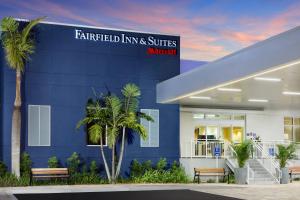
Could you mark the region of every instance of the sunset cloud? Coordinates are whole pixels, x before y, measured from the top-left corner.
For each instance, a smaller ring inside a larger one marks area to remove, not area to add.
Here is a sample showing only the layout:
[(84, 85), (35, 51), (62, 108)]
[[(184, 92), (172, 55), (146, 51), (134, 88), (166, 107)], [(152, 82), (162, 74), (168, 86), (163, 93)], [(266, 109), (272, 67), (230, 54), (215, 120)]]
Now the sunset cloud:
[(33, 0), (22, 1), (14, 0), (0, 0), (0, 17), (11, 15), (15, 17), (21, 17), (32, 18), (40, 16), (47, 16), (47, 20), (52, 21), (116, 28), (120, 28), (141, 31), (180, 35), (181, 41), (181, 57), (185, 59), (191, 59), (209, 61), (217, 59), (245, 47), (292, 28), (300, 24), (300, 2), (291, 0), (288, 4), (284, 1), (265, 5), (260, 3), (252, 4), (250, 8), (245, 1), (244, 3), (237, 2), (228, 3), (217, 2), (213, 3), (209, 1), (178, 1), (174, 0), (171, 4), (166, 1), (151, 1), (143, 0), (135, 1), (123, 0), (101, 1), (94, 0), (86, 1), (77, 1)]

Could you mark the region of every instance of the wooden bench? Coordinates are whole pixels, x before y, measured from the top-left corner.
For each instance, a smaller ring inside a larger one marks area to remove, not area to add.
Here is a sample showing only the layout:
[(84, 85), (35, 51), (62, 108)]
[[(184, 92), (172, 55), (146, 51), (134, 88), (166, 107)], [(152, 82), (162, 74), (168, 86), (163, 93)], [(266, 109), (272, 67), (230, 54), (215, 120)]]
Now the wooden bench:
[(290, 182), (292, 182), (293, 178), (291, 177), (294, 175), (299, 175), (300, 173), (300, 166), (292, 166), (294, 167), (289, 167)]
[(32, 180), (35, 179), (50, 179), (54, 178), (59, 179), (57, 178), (63, 179), (67, 179), (68, 181), (69, 177), (70, 177), (68, 168), (32, 168), (31, 170), (30, 181), (30, 185), (32, 184)]
[(226, 173), (225, 169), (223, 168), (194, 168), (194, 183), (197, 179), (198, 185), (200, 182), (200, 176), (223, 176), (223, 180), (224, 182), (226, 175), (228, 179), (228, 185), (229, 183), (229, 173)]

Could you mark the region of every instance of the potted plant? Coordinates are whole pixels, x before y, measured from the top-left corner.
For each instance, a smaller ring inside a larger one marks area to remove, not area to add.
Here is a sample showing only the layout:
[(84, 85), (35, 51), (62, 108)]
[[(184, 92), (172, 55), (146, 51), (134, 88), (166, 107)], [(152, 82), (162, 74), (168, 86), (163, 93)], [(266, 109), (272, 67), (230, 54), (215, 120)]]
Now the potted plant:
[(234, 170), (235, 178), (235, 182), (238, 184), (246, 184), (247, 182), (247, 169), (245, 166), (246, 162), (249, 158), (251, 153), (252, 144), (250, 140), (246, 140), (241, 143), (232, 145), (235, 152), (236, 153), (235, 156), (237, 160), (238, 164), (238, 168), (235, 168)]
[(278, 158), (281, 171), (281, 179), (280, 183), (283, 184), (287, 184), (289, 181), (289, 171), (287, 167), (286, 166), (288, 160), (293, 159), (296, 157), (295, 151), (296, 153), (296, 147), (294, 143), (293, 143), (289, 145), (288, 146), (280, 144), (277, 145), (278, 149), (278, 154), (276, 154), (276, 158), (277, 160)]

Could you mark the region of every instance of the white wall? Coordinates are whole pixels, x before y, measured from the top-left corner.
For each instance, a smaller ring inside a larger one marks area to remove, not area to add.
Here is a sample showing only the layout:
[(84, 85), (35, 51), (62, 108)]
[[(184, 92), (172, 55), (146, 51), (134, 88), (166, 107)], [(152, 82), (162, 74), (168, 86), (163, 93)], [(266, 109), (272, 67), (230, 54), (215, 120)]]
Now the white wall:
[(298, 117), (300, 116), (300, 112), (298, 111), (272, 111), (269, 110), (265, 111), (253, 112), (253, 111), (246, 114), (246, 131), (247, 133), (251, 132), (255, 133), (259, 136), (260, 136), (262, 140), (270, 141), (275, 140), (284, 140), (284, 116)]
[[(262, 140), (284, 140), (284, 116), (300, 117), (300, 111), (284, 111), (276, 110), (256, 111), (234, 110), (226, 110), (208, 109), (186, 108), (181, 108), (180, 117), (180, 147), (181, 157), (186, 157), (190, 155), (190, 142), (194, 136), (194, 128), (202, 123), (201, 119), (193, 119), (193, 113), (198, 113), (202, 112), (211, 113), (246, 114), (245, 131), (247, 133), (255, 133), (260, 136)], [(242, 123), (237, 121), (225, 121), (221, 122), (211, 121), (211, 124), (216, 125), (220, 125), (228, 123)], [(206, 119), (205, 123), (209, 123)]]
[(217, 159), (211, 158), (192, 158), (194, 159), (186, 158), (180, 158), (180, 162), (188, 176), (191, 178), (193, 178), (194, 174), (194, 168), (226, 168), (225, 161), (225, 159), (218, 159), (218, 161), (215, 160)]

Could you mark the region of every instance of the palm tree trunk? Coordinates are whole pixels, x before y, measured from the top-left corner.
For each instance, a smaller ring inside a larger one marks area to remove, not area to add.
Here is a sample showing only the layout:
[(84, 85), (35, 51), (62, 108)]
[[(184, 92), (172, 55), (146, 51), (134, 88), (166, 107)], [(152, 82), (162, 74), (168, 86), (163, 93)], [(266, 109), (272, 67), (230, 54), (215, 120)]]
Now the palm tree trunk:
[(21, 71), (17, 69), (16, 74), (16, 94), (14, 104), (12, 120), (11, 144), (11, 165), (12, 173), (16, 175), (18, 178), (20, 175), (20, 150), (21, 130)]
[(103, 148), (102, 134), (101, 136), (100, 141), (100, 147), (101, 153), (105, 168), (108, 180), (109, 180), (110, 183), (111, 181), (111, 177), (107, 162), (105, 156)]
[(126, 128), (124, 127), (123, 126), (122, 134), (122, 138), (121, 147), (120, 154), (117, 167), (116, 174), (116, 178), (119, 176), (122, 162), (123, 158), (124, 151), (125, 141), (125, 132)]
[(112, 183), (114, 184), (116, 182), (115, 171), (115, 144), (113, 144), (112, 147)]

